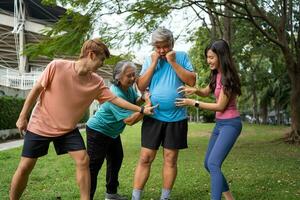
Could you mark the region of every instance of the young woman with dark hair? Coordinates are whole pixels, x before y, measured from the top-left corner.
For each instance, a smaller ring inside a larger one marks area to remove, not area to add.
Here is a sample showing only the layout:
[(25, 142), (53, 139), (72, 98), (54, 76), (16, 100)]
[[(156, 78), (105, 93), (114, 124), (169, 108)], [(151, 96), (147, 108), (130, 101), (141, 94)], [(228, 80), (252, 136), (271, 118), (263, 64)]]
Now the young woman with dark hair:
[(205, 50), (205, 56), (211, 71), (210, 82), (207, 87), (201, 89), (183, 86), (178, 88), (178, 93), (184, 93), (187, 95), (195, 94), (201, 96), (208, 96), (212, 91), (216, 99), (216, 103), (208, 103), (186, 98), (177, 98), (176, 105), (179, 106), (194, 106), (198, 108), (215, 111), (216, 123), (211, 136), (207, 150), (205, 160), (205, 167), (210, 174), (211, 178), (211, 200), (221, 200), (222, 192), (226, 200), (233, 200), (233, 196), (229, 190), (228, 184), (221, 170), (221, 167), (223, 162), (229, 153), (241, 132), (242, 126), (239, 112), (236, 105), (237, 100), (236, 99), (238, 95), (241, 95), (241, 86), (239, 77), (236, 69), (233, 63), (229, 47), (226, 41), (222, 40), (216, 40), (209, 45)]

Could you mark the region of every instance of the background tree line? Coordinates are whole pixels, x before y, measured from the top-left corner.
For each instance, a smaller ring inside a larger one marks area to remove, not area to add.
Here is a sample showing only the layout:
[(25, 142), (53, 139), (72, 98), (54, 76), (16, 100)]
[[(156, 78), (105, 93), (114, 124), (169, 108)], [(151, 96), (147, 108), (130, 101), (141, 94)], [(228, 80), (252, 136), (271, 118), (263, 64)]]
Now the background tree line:
[[(194, 44), (189, 53), (198, 75), (198, 86), (207, 85), (208, 69), (204, 61), (203, 51), (206, 45), (213, 39), (222, 38), (229, 42), (242, 79), (243, 93), (239, 101), (240, 110), (245, 114), (250, 114), (255, 123), (268, 123), (268, 115), (272, 110), (278, 120), (274, 123), (281, 123), (291, 117), (291, 130), (285, 139), (292, 143), (300, 143), (300, 103), (298, 99), (300, 95), (300, 30), (299, 26), (300, 20), (300, 5), (298, 0), (251, 0), (247, 1), (239, 0), (151, 0), (128, 1), (122, 0), (104, 1), (100, 0), (42, 0), (47, 4), (58, 4), (69, 8), (65, 16), (46, 33), (50, 38), (39, 44), (28, 48), (27, 53), (31, 55), (43, 54), (48, 55), (54, 55), (61, 52), (73, 54), (79, 51), (80, 43), (92, 35), (95, 31), (110, 45), (116, 47), (122, 42), (127, 41), (127, 46), (138, 44), (146, 44), (151, 32), (163, 22), (178, 17), (179, 12), (188, 22), (182, 28), (185, 32), (180, 36), (185, 35), (186, 39)], [(120, 15), (125, 17), (126, 24), (113, 25), (105, 16)], [(201, 24), (196, 28), (191, 29), (190, 25), (196, 23)], [(197, 111), (191, 109), (191, 114)], [(283, 120), (282, 113), (286, 113)]]

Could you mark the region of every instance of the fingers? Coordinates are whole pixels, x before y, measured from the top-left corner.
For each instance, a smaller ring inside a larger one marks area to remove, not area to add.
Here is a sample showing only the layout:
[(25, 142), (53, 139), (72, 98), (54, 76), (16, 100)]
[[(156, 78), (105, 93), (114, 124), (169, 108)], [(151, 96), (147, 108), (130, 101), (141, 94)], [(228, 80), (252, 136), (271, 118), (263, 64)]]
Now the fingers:
[(185, 86), (181, 86), (177, 88), (177, 91), (180, 95), (180, 93), (185, 92)]
[(27, 131), (21, 128), (19, 128), (19, 133), (21, 138), (23, 138), (26, 132)]
[(185, 102), (185, 98), (176, 98), (175, 105), (178, 106), (185, 106), (186, 105)]
[(159, 108), (159, 104), (154, 105), (156, 106), (152, 106), (153, 109), (157, 108), (158, 106)]

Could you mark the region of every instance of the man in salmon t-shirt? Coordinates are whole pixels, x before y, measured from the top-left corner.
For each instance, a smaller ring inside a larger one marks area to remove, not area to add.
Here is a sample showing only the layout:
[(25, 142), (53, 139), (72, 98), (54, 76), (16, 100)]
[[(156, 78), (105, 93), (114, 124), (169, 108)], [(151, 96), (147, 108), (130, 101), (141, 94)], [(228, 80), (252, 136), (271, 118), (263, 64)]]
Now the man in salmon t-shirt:
[[(153, 107), (139, 107), (115, 96), (104, 83), (103, 79), (94, 72), (103, 65), (103, 61), (111, 55), (107, 46), (98, 39), (92, 39), (85, 42), (82, 47), (80, 56), (77, 61), (55, 60), (48, 65), (43, 73), (28, 95), (18, 119), (16, 125), (21, 133), (25, 131), (23, 151), (19, 165), (12, 179), (10, 191), (10, 200), (20, 199), (21, 196), (26, 187), (29, 176), (35, 165), (38, 158), (47, 154), (50, 142), (54, 143), (55, 150), (58, 155), (67, 153), (74, 159), (76, 166), (76, 176), (80, 191), (80, 196), (81, 200), (85, 200), (89, 199), (90, 187), (89, 158), (85, 149), (84, 142), (76, 125), (82, 117), (84, 113), (95, 98), (101, 103), (108, 101), (119, 106), (132, 111), (139, 112), (149, 115), (153, 113)], [(36, 103), (28, 123), (27, 119), (31, 107)]]

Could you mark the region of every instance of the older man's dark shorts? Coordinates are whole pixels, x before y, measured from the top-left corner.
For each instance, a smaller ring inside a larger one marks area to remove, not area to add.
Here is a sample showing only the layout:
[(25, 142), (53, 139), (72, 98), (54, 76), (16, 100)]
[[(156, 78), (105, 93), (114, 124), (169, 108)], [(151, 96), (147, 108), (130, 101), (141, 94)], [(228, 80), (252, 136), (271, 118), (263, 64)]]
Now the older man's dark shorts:
[(160, 145), (164, 148), (169, 149), (182, 149), (187, 148), (187, 134), (188, 130), (187, 119), (175, 122), (165, 122), (149, 117), (145, 116), (143, 120), (142, 127), (142, 147), (143, 147), (156, 150), (158, 149)]
[(82, 137), (78, 129), (79, 128), (77, 128), (72, 131), (68, 133), (61, 136), (55, 137), (47, 137), (36, 134), (31, 132), (27, 130), (25, 135), (24, 138), (24, 144), (22, 154), (23, 157), (36, 158), (46, 155), (48, 152), (50, 142), (53, 142), (57, 155), (59, 155), (67, 153), (71, 151), (86, 150), (85, 145)]

